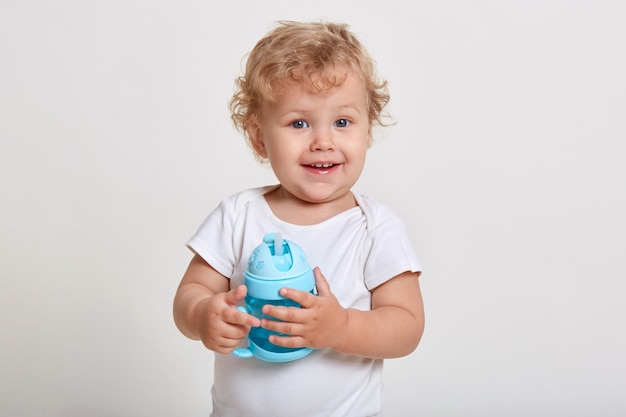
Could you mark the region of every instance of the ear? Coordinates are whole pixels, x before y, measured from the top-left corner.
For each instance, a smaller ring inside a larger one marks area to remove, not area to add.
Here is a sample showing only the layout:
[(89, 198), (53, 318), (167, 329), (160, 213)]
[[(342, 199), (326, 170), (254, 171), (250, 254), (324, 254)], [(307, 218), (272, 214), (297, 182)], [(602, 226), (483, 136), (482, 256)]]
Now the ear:
[(267, 158), (267, 150), (263, 138), (262, 131), (259, 125), (257, 116), (253, 115), (249, 126), (246, 133), (249, 139), (250, 144), (255, 152), (263, 159)]

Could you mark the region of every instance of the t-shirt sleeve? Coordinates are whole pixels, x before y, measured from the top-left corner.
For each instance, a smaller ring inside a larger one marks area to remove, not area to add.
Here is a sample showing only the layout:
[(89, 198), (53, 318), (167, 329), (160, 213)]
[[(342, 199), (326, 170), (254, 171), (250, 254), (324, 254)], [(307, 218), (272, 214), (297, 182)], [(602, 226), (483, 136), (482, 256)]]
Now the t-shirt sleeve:
[(377, 220), (369, 233), (369, 250), (365, 267), (365, 284), (371, 290), (396, 276), (405, 272), (421, 272), (421, 266), (409, 236), (407, 227), (402, 219), (390, 209), (386, 207), (382, 207), (377, 216)]
[(233, 246), (234, 211), (232, 207), (232, 202), (228, 200), (224, 200), (205, 219), (191, 238), (187, 241), (186, 246), (201, 257), (218, 272), (228, 278), (232, 276), (237, 259)]

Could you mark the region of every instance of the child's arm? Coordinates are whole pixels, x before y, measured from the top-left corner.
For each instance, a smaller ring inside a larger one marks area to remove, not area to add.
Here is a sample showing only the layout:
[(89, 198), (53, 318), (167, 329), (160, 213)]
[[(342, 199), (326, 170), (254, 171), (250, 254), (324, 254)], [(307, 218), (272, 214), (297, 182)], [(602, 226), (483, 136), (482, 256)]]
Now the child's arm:
[(182, 279), (174, 300), (174, 320), (179, 330), (186, 336), (195, 340), (201, 340), (207, 348), (220, 353), (228, 353), (235, 349), (241, 341), (247, 336), (251, 326), (259, 326), (260, 320), (236, 309), (236, 304), (245, 297), (247, 289), (243, 285), (230, 291), (229, 280), (218, 272), (199, 256), (195, 255)]
[(265, 305), (264, 313), (277, 318), (283, 322), (262, 319), (262, 327), (292, 336), (288, 337), (271, 336), (270, 341), (280, 346), (297, 347), (330, 348), (345, 353), (374, 358), (389, 358), (405, 356), (416, 348), (421, 338), (424, 327), (424, 310), (418, 278), (419, 273), (406, 272), (395, 277), (373, 290), (371, 311), (364, 311), (353, 309), (345, 309), (340, 306), (321, 272), (316, 267), (315, 272), (318, 297), (306, 292), (289, 289), (281, 289), (281, 294), (299, 303), (303, 308), (288, 308)]

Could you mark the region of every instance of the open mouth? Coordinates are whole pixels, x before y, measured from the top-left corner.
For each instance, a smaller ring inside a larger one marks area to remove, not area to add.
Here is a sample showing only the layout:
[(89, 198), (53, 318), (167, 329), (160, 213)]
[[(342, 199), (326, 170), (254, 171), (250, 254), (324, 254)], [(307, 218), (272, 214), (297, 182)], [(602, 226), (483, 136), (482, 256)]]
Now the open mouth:
[(314, 163), (303, 166), (310, 172), (314, 173), (318, 175), (323, 175), (328, 174), (335, 171), (341, 164), (329, 163)]

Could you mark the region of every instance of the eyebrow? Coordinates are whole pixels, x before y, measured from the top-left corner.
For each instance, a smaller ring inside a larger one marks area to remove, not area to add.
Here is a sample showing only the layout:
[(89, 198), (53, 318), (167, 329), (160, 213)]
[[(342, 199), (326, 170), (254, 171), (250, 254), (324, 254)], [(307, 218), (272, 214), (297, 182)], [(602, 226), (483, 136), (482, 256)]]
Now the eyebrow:
[[(340, 112), (343, 111), (347, 111), (347, 110), (356, 112), (360, 114), (359, 106), (354, 104), (350, 104), (346, 105), (342, 105), (332, 108), (331, 110)], [(317, 110), (304, 109), (299, 108), (293, 109), (288, 110), (283, 113), (278, 114), (278, 117), (285, 117), (292, 114), (304, 114), (309, 113)]]

